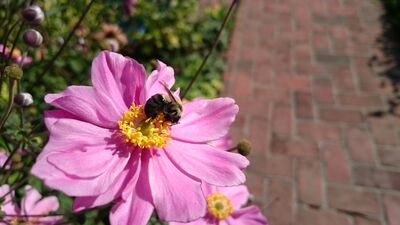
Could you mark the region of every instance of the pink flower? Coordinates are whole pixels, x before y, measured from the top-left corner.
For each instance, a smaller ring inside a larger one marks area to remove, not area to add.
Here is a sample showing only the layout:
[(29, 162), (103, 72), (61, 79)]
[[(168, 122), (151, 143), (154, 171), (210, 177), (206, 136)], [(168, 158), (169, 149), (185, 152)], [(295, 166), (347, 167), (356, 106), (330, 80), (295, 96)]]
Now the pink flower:
[[(22, 61), (23, 59), (22, 66), (27, 65), (31, 63), (32, 63), (32, 58), (28, 56), (23, 57), (20, 50), (16, 48), (15, 48), (11, 57), (11, 58), (14, 62), (15, 63), (19, 64), (21, 63), (21, 59)], [(11, 50), (10, 49), (6, 47), (4, 51), (4, 54), (7, 58), (9, 55)], [(0, 54), (3, 53), (4, 44), (0, 44)]]
[[(156, 70), (151, 73), (147, 80), (144, 67), (134, 60), (115, 53), (104, 51), (93, 60), (91, 72), (93, 87), (81, 86), (71, 86), (61, 93), (47, 95), (44, 101), (60, 109), (45, 112), (45, 122), (50, 134), (49, 141), (33, 166), (32, 173), (42, 179), (48, 186), (62, 191), (68, 195), (77, 197), (73, 206), (75, 211), (102, 205), (116, 201), (110, 214), (111, 224), (146, 224), (154, 208), (161, 220), (185, 222), (200, 218), (205, 212), (206, 202), (200, 186), (202, 181), (221, 186), (232, 186), (245, 182), (245, 176), (242, 171), (249, 163), (246, 158), (238, 154), (222, 151), (208, 144), (225, 136), (238, 111), (238, 107), (231, 98), (204, 99), (183, 104), (183, 114), (178, 124), (166, 123), (161, 112), (156, 118), (147, 119), (143, 111), (143, 106), (150, 97), (156, 94), (168, 95), (164, 84), (170, 88), (175, 82), (173, 69), (160, 62)], [(178, 90), (174, 95), (178, 98)]]
[(266, 225), (269, 223), (256, 206), (251, 206), (242, 208), (247, 202), (249, 198), (249, 193), (247, 188), (245, 185), (241, 185), (232, 187), (218, 187), (207, 184), (203, 184), (203, 191), (206, 196), (207, 202), (207, 212), (204, 217), (192, 222), (186, 223), (171, 222), (170, 225)]
[(6, 224), (0, 220), (0, 225), (13, 224), (27, 224), (48, 225), (52, 225), (57, 223), (62, 220), (62, 216), (47, 216), (50, 212), (55, 211), (59, 208), (59, 203), (57, 198), (53, 196), (42, 198), (41, 194), (37, 190), (30, 186), (25, 186), (25, 195), (21, 201), (21, 209), (16, 204), (12, 202), (13, 192), (9, 192), (10, 188), (7, 184), (0, 187), (0, 197), (6, 196), (0, 206), (0, 211), (4, 213), (5, 217), (1, 220), (7, 222)]

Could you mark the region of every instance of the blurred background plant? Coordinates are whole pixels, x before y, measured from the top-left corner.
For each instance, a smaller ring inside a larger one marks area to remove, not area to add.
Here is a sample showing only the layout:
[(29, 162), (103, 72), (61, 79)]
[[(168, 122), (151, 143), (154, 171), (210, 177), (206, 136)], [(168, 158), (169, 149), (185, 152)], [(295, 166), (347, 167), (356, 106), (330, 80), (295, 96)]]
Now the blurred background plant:
[[(5, 116), (7, 109), (11, 110), (0, 133), (0, 150), (8, 155), (13, 154), (12, 160), (0, 172), (0, 182), (15, 185), (28, 183), (35, 187), (44, 195), (57, 195), (61, 204), (57, 213), (65, 214), (65, 219), (72, 224), (108, 224), (109, 207), (99, 208), (76, 214), (71, 213), (72, 199), (62, 194), (45, 188), (41, 181), (28, 175), (31, 167), (47, 139), (47, 132), (42, 122), (43, 110), (50, 107), (43, 102), (44, 94), (62, 91), (69, 85), (90, 85), (90, 67), (92, 59), (103, 49), (119, 52), (135, 59), (144, 65), (149, 72), (155, 67), (155, 59), (161, 60), (174, 68), (177, 82), (175, 86), (185, 88), (200, 65), (204, 57), (212, 44), (228, 8), (223, 4), (215, 4), (210, 7), (200, 7), (197, 0), (141, 0), (137, 1), (131, 14), (123, 13), (123, 1), (107, 0), (98, 0), (93, 4), (82, 22), (74, 31), (68, 43), (68, 37), (85, 9), (91, 1), (87, 0), (74, 1), (70, 0), (0, 0), (0, 71), (2, 76), (0, 92), (0, 112)], [(216, 97), (223, 87), (222, 77), (224, 69), (224, 53), (229, 43), (229, 33), (233, 26), (233, 20), (230, 20), (200, 77), (193, 86), (186, 98), (203, 97)], [(23, 68), (23, 78), (15, 81), (15, 91), (11, 87), (12, 78), (4, 76), (14, 62)], [(48, 63), (65, 43), (66, 47), (52, 65)], [(16, 198), (23, 196), (23, 187), (16, 190)], [(149, 224), (161, 224), (154, 215)], [(28, 8), (34, 2), (34, 7)]]

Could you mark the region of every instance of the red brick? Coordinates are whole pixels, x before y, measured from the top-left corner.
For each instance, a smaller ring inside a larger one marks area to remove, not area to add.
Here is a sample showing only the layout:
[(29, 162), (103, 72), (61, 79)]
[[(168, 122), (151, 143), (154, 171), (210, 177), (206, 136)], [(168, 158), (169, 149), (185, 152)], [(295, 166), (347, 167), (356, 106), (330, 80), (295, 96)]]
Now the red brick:
[(313, 123), (299, 122), (297, 126), (298, 128), (297, 133), (301, 136), (309, 138), (315, 140), (339, 140), (341, 135), (340, 134), (340, 130), (337, 126), (329, 124), (315, 123)]
[(265, 162), (265, 174), (273, 176), (281, 176), (292, 177), (293, 171), (293, 164), (291, 159), (286, 157), (274, 156), (268, 156)]
[(246, 173), (246, 185), (249, 189), (250, 193), (257, 199), (260, 200), (263, 198), (264, 188), (264, 178), (261, 176), (256, 174), (250, 173)]
[(260, 102), (273, 102), (286, 103), (290, 103), (290, 94), (288, 90), (287, 89), (271, 88), (266, 88), (256, 87), (255, 90), (255, 99), (259, 101)]
[(349, 163), (346, 157), (345, 152), (340, 145), (336, 144), (327, 144), (324, 148), (324, 158), (326, 165), (326, 172), (327, 178), (329, 182), (342, 183), (346, 184), (351, 182)]
[(277, 156), (271, 156), (263, 157), (250, 155), (249, 159), (251, 163), (250, 164), (248, 170), (248, 171), (260, 174), (268, 175), (269, 176), (273, 176), (292, 177), (293, 171), (292, 159), (288, 157), (276, 155)]
[(231, 127), (229, 131), (229, 135), (231, 136), (232, 140), (240, 140), (244, 138), (245, 136), (243, 129), (244, 128)]
[(296, 224), (299, 225), (348, 225), (350, 224), (348, 218), (344, 215), (329, 211), (318, 210), (310, 208), (311, 209), (301, 208), (298, 213), (297, 218)]
[(384, 189), (391, 189), (400, 190), (400, 172), (390, 171), (378, 169), (374, 167), (359, 166), (353, 167), (353, 171), (354, 183), (358, 185), (370, 187), (374, 187)]
[(308, 77), (300, 76), (278, 76), (276, 79), (276, 85), (279, 87), (284, 87), (294, 89), (302, 90), (310, 88), (310, 80)]
[(267, 209), (266, 207), (265, 214), (268, 219), (270, 224), (288, 225), (292, 225), (294, 221), (293, 220), (293, 214), (294, 216), (293, 207), (293, 185), (289, 182), (281, 180), (275, 179), (271, 179), (268, 183), (268, 189), (269, 193), (267, 196), (266, 202), (270, 202), (270, 206), (269, 204)]
[(324, 103), (334, 103), (334, 98), (332, 85), (330, 81), (326, 79), (317, 79), (319, 80), (315, 80), (313, 94), (317, 102)]
[(296, 110), (296, 114), (298, 118), (313, 118), (313, 111), (312, 96), (310, 92), (296, 92), (295, 95)]
[(318, 161), (307, 161), (301, 160), (300, 162), (299, 160), (298, 177), (299, 199), (301, 202), (313, 205), (321, 205), (322, 201), (322, 187), (321, 166)]
[(274, 133), (283, 134), (291, 134), (292, 130), (292, 111), (291, 107), (284, 105), (280, 105), (276, 104), (274, 105), (273, 118), (272, 125)]
[(354, 225), (380, 225), (382, 224), (378, 221), (373, 219), (368, 218), (356, 217), (354, 221)]
[[(255, 76), (254, 78), (255, 84), (259, 85), (272, 86), (274, 81), (273, 67), (269, 65), (265, 65), (257, 65), (255, 71)], [(255, 96), (257, 96), (256, 94)]]
[(388, 220), (389, 225), (398, 225), (400, 220), (400, 195), (385, 194), (384, 198), (384, 202), (386, 210), (386, 216)]
[(374, 148), (373, 143), (370, 137), (369, 136), (367, 131), (357, 128), (348, 128), (346, 138), (348, 147), (352, 160), (363, 163), (374, 164), (374, 155), (373, 151)]
[(310, 46), (307, 44), (302, 44), (294, 47), (294, 50), (296, 59), (296, 63), (306, 63), (311, 62), (311, 53)]
[(374, 107), (380, 107), (383, 105), (379, 96), (371, 95), (361, 95), (363, 96), (357, 95), (340, 95), (339, 98), (340, 103), (346, 106), (363, 107), (367, 108)]
[(399, 138), (396, 133), (394, 128), (394, 124), (393, 124), (388, 120), (384, 117), (382, 118), (373, 118), (369, 119), (369, 123), (372, 129), (372, 133), (375, 140), (378, 144), (389, 145), (394, 145), (399, 143)]
[(235, 75), (234, 88), (233, 93), (235, 96), (242, 97), (250, 97), (252, 94), (252, 83), (250, 74), (238, 73), (236, 74)]
[(294, 73), (303, 76), (307, 76), (311, 75), (320, 74), (323, 70), (323, 68), (319, 66), (311, 64), (312, 63), (299, 63), (301, 64), (296, 64), (293, 68)]
[(239, 106), (239, 113), (249, 115), (265, 115), (266, 118), (268, 115), (269, 105), (265, 103), (261, 102), (258, 101), (254, 99), (242, 98), (235, 98), (236, 102)]
[(312, 37), (313, 42), (312, 43), (316, 49), (316, 50), (321, 51), (328, 51), (330, 47), (329, 44), (329, 38), (324, 34), (317, 34)]
[(400, 152), (397, 148), (397, 150), (393, 150), (379, 149), (378, 153), (379, 153), (380, 162), (384, 165), (390, 166), (394, 166), (398, 167), (400, 164)]
[(343, 109), (339, 108), (322, 108), (324, 109), (320, 109), (320, 117), (322, 120), (336, 122), (356, 123), (362, 122), (362, 116), (360, 112), (359, 111)]
[(364, 214), (371, 215), (378, 215), (380, 212), (379, 204), (377, 196), (374, 192), (359, 189), (355, 188), (349, 187), (329, 186), (327, 191), (329, 206), (335, 208), (345, 211)]
[(298, 139), (293, 139), (278, 137), (274, 137), (272, 141), (271, 151), (275, 153), (278, 153), (293, 157), (308, 158), (317, 158), (319, 155), (319, 150), (318, 145), (314, 142), (306, 140)]
[(267, 138), (268, 136), (268, 122), (267, 118), (263, 117), (256, 116), (252, 116), (250, 119), (249, 136), (248, 138), (252, 145), (253, 150), (252, 154), (261, 155), (263, 155), (265, 151), (265, 146), (267, 146), (268, 142)]
[(339, 90), (348, 92), (349, 91), (354, 92), (355, 90), (355, 86), (350, 69), (346, 68), (335, 71), (334, 70), (334, 75), (333, 77), (336, 84), (336, 88)]

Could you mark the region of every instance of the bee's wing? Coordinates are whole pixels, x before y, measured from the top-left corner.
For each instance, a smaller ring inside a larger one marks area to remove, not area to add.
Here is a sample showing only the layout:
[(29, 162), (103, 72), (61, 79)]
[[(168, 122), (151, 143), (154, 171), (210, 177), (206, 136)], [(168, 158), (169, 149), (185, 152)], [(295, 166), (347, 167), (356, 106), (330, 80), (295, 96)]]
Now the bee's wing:
[(172, 93), (170, 89), (168, 88), (167, 84), (163, 81), (159, 81), (160, 83), (165, 89), (171, 99), (175, 102), (181, 105), (182, 105), (181, 101), (180, 100), (175, 98), (175, 97)]

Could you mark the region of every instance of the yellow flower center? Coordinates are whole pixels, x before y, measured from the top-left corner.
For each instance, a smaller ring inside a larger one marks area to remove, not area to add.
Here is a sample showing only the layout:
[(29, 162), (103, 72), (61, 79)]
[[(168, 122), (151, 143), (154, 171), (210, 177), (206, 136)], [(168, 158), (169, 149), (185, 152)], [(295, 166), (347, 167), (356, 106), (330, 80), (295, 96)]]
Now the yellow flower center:
[(208, 212), (216, 218), (220, 220), (222, 220), (228, 217), (233, 211), (233, 206), (229, 198), (222, 194), (218, 193), (213, 193), (207, 196), (207, 200)]
[(159, 114), (155, 119), (147, 118), (144, 112), (143, 106), (139, 105), (137, 106), (133, 102), (128, 111), (124, 113), (122, 117), (118, 122), (120, 134), (123, 134), (125, 142), (143, 148), (157, 147), (160, 148), (164, 147), (171, 139), (171, 122), (165, 121), (163, 112)]

